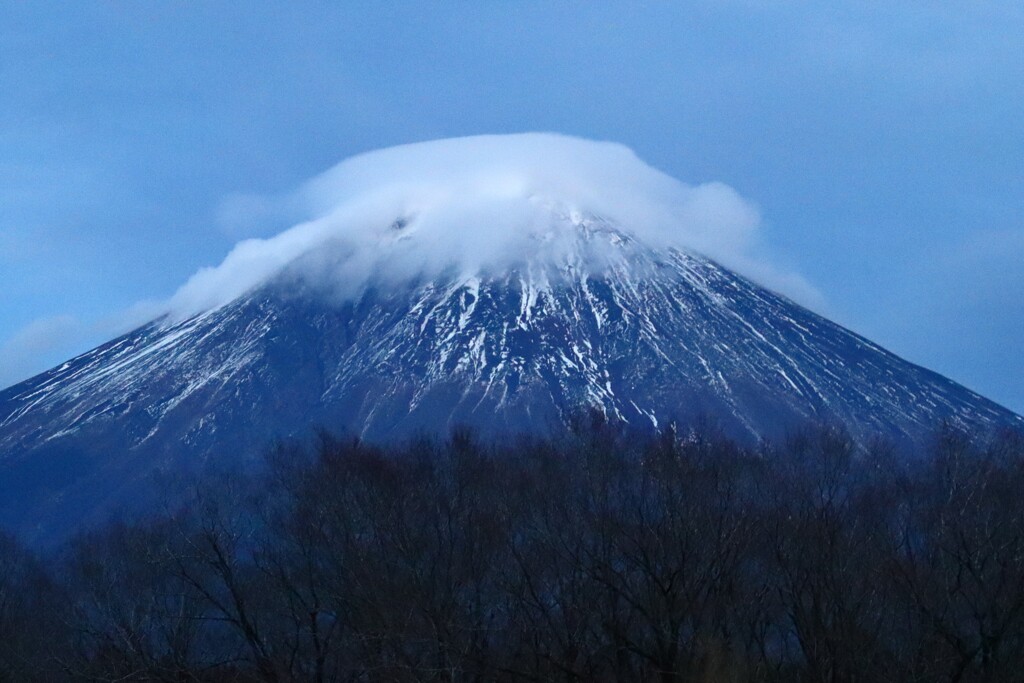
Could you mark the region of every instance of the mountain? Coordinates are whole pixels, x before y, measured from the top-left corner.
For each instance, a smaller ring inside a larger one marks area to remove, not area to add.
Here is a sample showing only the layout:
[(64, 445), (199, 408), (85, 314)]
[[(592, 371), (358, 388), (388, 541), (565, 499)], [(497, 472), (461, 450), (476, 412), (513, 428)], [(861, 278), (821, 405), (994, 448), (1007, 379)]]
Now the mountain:
[(647, 165), (626, 147), (545, 133), (438, 140), (371, 152), (345, 160), (285, 199), (281, 211), (310, 218), (269, 238), (242, 240), (217, 267), (201, 269), (172, 296), (151, 323), (0, 393), (0, 525), (46, 543), (98, 522), (115, 509), (145, 510), (163, 498), (174, 505), (173, 483), (203, 469), (253, 467), (274, 439), (309, 436), (316, 426), (355, 433), (371, 441), (394, 441), (466, 424), (488, 437), (558, 430), (574, 414), (594, 408), (642, 429), (706, 419), (745, 443), (779, 436), (810, 421), (841, 422), (862, 442), (882, 436), (904, 445), (920, 444), (943, 419), (984, 431), (1024, 426), (1022, 418), (936, 374), (910, 364), (756, 283), (786, 281), (752, 253), (759, 212), (721, 182), (689, 186)]
[(809, 421), (841, 421), (861, 440), (882, 436), (903, 444), (923, 442), (943, 419), (984, 430), (1024, 426), (1024, 419), (945, 378), (914, 365), (703, 256), (677, 248), (651, 248), (607, 221), (594, 218), (574, 221), (572, 247), (555, 259), (536, 257), (504, 271), (466, 275), (455, 269), (398, 283), (370, 281), (357, 296), (334, 297), (287, 270), (227, 304), (181, 319), (159, 319), (0, 394), (0, 523), (31, 537), (47, 538), (96, 521), (115, 507), (154, 498), (154, 472), (192, 472), (209, 463), (244, 467), (256, 460), (274, 438), (308, 435), (314, 425), (350, 431), (374, 441), (397, 440), (466, 423), (486, 436), (550, 430), (578, 410), (592, 406), (634, 425), (655, 427), (707, 417), (742, 441), (776, 437)]

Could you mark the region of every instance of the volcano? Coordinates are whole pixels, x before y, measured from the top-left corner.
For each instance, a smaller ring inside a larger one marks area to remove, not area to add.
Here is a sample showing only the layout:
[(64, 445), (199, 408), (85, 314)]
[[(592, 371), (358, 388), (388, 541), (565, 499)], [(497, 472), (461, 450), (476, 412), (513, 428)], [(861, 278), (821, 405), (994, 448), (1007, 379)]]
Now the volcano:
[[(294, 229), (318, 239), (245, 243), (218, 269), (202, 273), (173, 300), (167, 314), (60, 366), (0, 392), (0, 524), (30, 539), (55, 539), (102, 520), (112, 510), (155, 501), (160, 475), (193, 472), (209, 466), (252, 467), (275, 439), (309, 436), (316, 425), (377, 442), (395, 442), (424, 434), (441, 435), (462, 424), (487, 437), (550, 433), (584, 410), (595, 410), (641, 430), (709, 421), (740, 442), (776, 439), (809, 423), (841, 423), (863, 444), (880, 437), (903, 446), (922, 445), (944, 421), (983, 432), (1024, 427), (1022, 417), (935, 373), (909, 363), (691, 247), (672, 245), (637, 227), (654, 215), (642, 202), (594, 209), (575, 196), (562, 197), (519, 182), (511, 194), (503, 176), (499, 208), (490, 194), (477, 202), (472, 184), (441, 197), (442, 212), (402, 185), (402, 202), (374, 201), (373, 211), (351, 211)], [(474, 248), (474, 259), (443, 259), (429, 231), (448, 220), (481, 232), (516, 232), (515, 247)], [(357, 237), (330, 228), (340, 223), (373, 226)], [(657, 215), (686, 214), (692, 194)], [(450, 211), (450, 204), (470, 192), (473, 210)], [(217, 277), (243, 271), (229, 286)], [(433, 262), (429, 268), (416, 259), (425, 252)]]

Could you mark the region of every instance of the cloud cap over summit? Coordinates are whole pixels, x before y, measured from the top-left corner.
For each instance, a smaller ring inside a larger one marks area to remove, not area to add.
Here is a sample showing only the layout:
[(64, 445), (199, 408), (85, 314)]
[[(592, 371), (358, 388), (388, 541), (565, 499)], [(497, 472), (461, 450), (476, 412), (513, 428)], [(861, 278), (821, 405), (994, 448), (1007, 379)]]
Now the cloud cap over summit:
[(286, 269), (333, 290), (356, 291), (372, 277), (400, 279), (456, 267), (469, 273), (508, 268), (556, 248), (570, 227), (589, 217), (607, 221), (625, 233), (654, 248), (677, 247), (706, 254), (810, 305), (817, 304), (817, 294), (800, 276), (775, 269), (758, 253), (759, 210), (728, 185), (716, 181), (690, 186), (648, 165), (626, 146), (548, 133), (528, 133), (454, 138), (399, 146), (353, 156), (308, 182), (292, 195), (277, 201), (282, 213), (302, 214), (304, 221), (272, 237), (248, 239), (237, 244), (220, 265), (197, 272), (169, 301), (169, 310), (178, 318), (226, 304)]

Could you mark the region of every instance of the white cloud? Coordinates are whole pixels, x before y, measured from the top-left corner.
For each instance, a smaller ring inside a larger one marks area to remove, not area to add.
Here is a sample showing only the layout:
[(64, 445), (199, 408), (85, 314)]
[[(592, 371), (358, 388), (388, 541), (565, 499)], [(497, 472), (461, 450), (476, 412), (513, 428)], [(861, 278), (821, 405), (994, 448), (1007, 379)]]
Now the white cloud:
[(718, 182), (689, 186), (649, 166), (625, 146), (552, 134), (533, 134), (480, 136), (434, 141), (385, 149), (350, 158), (310, 181), (292, 196), (278, 200), (237, 195), (221, 205), (221, 223), (238, 229), (247, 220), (254, 223), (303, 210), (307, 220), (273, 237), (248, 239), (237, 244), (220, 265), (198, 271), (169, 301), (169, 310), (180, 317), (225, 304), (288, 268), (300, 276), (352, 292), (372, 278), (398, 280), (455, 266), (466, 271), (507, 268), (536, 254), (542, 242), (558, 242), (574, 214), (605, 217), (643, 242), (655, 247), (676, 246), (704, 253), (812, 306), (820, 301), (812, 288), (796, 274), (777, 271), (762, 256), (758, 240), (759, 210), (730, 187)]

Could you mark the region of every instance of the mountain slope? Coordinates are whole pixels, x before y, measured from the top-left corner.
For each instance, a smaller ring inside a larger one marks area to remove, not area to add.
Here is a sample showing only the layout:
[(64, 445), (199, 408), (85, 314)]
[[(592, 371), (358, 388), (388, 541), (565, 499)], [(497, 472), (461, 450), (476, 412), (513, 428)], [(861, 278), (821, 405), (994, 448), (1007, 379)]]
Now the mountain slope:
[(372, 440), (399, 439), (466, 423), (487, 434), (551, 430), (580, 408), (595, 407), (632, 424), (656, 426), (706, 416), (743, 441), (776, 436), (809, 420), (844, 422), (861, 439), (883, 436), (904, 443), (921, 442), (943, 419), (985, 430), (1024, 425), (1022, 418), (946, 379), (914, 365), (701, 256), (678, 250), (652, 250), (604, 224), (579, 229), (579, 246), (563, 260), (535, 259), (502, 273), (463, 275), (454, 270), (437, 277), (367, 287), (359, 296), (336, 300), (285, 273), (229, 304), (181, 321), (156, 321), (0, 394), (0, 523), (42, 538), (96, 520), (116, 505), (151, 500), (153, 472), (183, 473), (212, 462), (243, 466), (255, 459), (273, 438), (308, 434), (314, 424), (350, 430)]

